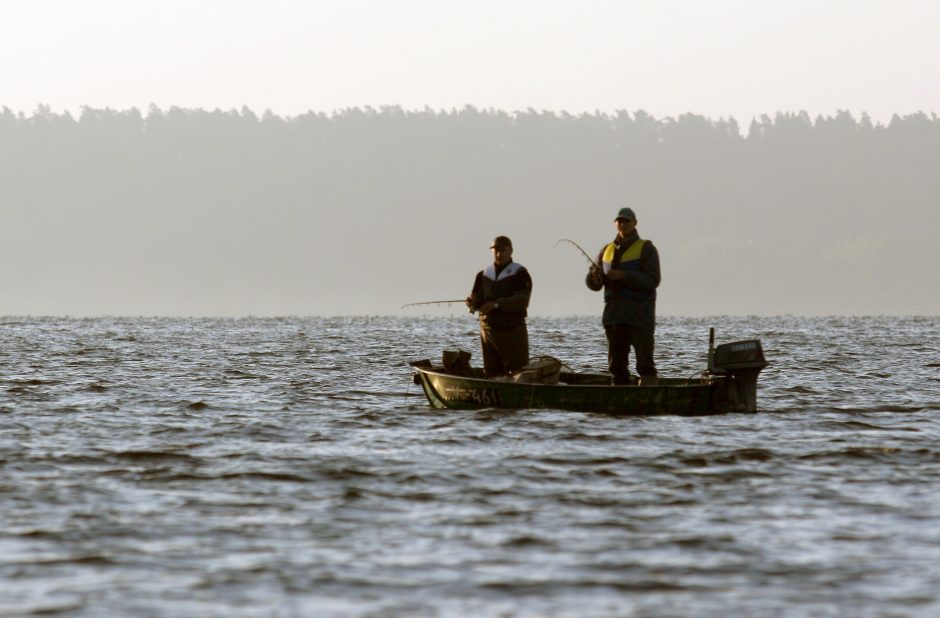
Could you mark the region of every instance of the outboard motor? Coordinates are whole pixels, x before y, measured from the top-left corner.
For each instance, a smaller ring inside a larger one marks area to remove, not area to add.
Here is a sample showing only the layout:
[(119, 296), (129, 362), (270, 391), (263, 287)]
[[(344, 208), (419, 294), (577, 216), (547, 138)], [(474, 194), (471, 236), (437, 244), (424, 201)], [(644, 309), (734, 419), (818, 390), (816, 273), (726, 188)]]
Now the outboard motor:
[(760, 371), (768, 365), (765, 359), (760, 341), (755, 339), (739, 341), (714, 346), (714, 328), (710, 329), (708, 364), (709, 373), (718, 376), (726, 376), (727, 395), (730, 406), (734, 411), (755, 412), (757, 408), (757, 381)]

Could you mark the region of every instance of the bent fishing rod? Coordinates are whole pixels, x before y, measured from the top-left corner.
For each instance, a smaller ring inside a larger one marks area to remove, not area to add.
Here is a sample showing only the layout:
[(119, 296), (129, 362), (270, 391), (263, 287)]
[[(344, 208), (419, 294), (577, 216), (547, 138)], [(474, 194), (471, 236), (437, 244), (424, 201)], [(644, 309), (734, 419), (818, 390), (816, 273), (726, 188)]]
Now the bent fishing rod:
[(589, 262), (595, 269), (601, 270), (600, 266), (596, 264), (593, 258), (577, 243), (572, 240), (566, 238), (562, 238), (555, 243), (556, 248), (560, 242), (566, 242), (574, 246)]

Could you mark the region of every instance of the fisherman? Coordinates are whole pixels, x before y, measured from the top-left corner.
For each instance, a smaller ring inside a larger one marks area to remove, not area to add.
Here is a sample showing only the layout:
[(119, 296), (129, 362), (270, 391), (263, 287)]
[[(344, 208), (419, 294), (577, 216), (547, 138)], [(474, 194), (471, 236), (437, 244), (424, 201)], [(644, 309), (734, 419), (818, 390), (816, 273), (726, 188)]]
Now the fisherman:
[(470, 311), (479, 311), (480, 335), (485, 377), (494, 377), (508, 375), (519, 370), (529, 362), (529, 349), (526, 323), (527, 309), (531, 295), (532, 281), (527, 269), (520, 264), (512, 261), (513, 248), (511, 240), (505, 236), (496, 236), (490, 248), (493, 253), (493, 263), (477, 273), (471, 294), (465, 299)]
[(656, 288), (660, 285), (660, 266), (658, 252), (651, 241), (640, 239), (636, 230), (637, 220), (633, 209), (626, 207), (619, 210), (615, 218), (616, 238), (601, 250), (585, 281), (588, 288), (594, 291), (604, 288), (605, 306), (602, 319), (608, 343), (608, 364), (614, 385), (630, 384), (629, 354), (631, 345), (636, 353), (636, 369), (642, 385), (655, 385), (658, 381), (653, 355), (654, 345)]

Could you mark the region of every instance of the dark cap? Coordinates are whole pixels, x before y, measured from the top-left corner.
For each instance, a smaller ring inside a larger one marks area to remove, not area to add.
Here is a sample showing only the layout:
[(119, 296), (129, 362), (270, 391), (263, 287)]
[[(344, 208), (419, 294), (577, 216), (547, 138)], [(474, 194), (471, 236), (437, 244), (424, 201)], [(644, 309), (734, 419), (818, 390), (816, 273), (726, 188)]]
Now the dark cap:
[(512, 249), (512, 243), (510, 239), (506, 236), (498, 236), (494, 239), (490, 248), (505, 247)]
[(637, 219), (634, 212), (630, 207), (620, 208), (614, 221), (621, 219), (628, 219), (632, 220)]

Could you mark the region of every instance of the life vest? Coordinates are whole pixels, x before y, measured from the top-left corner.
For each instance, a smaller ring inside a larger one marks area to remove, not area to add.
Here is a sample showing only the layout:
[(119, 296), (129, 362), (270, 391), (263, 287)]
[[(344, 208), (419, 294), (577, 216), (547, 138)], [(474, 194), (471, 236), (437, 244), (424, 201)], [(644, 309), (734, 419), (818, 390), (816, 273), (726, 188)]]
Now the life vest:
[[(618, 260), (617, 255), (617, 246), (612, 242), (607, 245), (602, 256), (602, 265), (605, 276), (615, 269), (634, 272), (641, 272), (641, 258), (644, 247), (647, 241), (639, 238), (623, 251)], [(626, 299), (640, 302), (655, 299), (657, 294), (654, 288), (650, 290), (635, 288), (619, 282), (607, 282), (604, 294), (605, 302), (615, 299)]]
[[(523, 266), (516, 262), (510, 262), (497, 274), (495, 264), (489, 264), (482, 272), (480, 304), (489, 301), (510, 296), (517, 290), (519, 282), (514, 279), (517, 274), (525, 270)], [(523, 324), (528, 312), (524, 309), (520, 311), (513, 311), (501, 306), (497, 311), (480, 315), (481, 323), (494, 327), (510, 327)]]
[(483, 273), (484, 277), (494, 283), (508, 278), (516, 274), (522, 267), (522, 265), (516, 262), (509, 262), (497, 276), (495, 265), (490, 263), (484, 270)]

